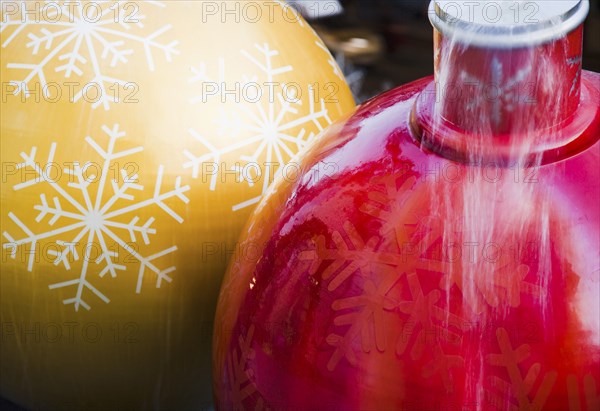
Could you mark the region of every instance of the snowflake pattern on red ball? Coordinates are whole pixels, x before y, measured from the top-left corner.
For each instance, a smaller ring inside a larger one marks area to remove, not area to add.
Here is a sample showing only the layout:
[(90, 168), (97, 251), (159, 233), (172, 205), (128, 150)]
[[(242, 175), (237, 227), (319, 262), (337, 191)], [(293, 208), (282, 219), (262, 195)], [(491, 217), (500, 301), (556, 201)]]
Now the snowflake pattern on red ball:
[[(310, 264), (309, 274), (314, 275), (323, 267), (319, 273), (323, 281), (328, 281), (327, 289), (333, 292), (349, 281), (362, 284), (362, 295), (344, 296), (333, 301), (331, 308), (335, 313), (332, 326), (335, 330), (327, 336), (326, 341), (334, 350), (327, 365), (328, 371), (334, 371), (344, 357), (352, 366), (358, 363), (357, 352), (368, 354), (375, 348), (381, 353), (394, 346), (398, 356), (426, 361), (421, 373), (424, 378), (439, 376), (447, 392), (453, 392), (452, 368), (461, 367), (464, 361), (459, 355), (445, 352), (444, 345), (459, 346), (462, 336), (459, 327), (465, 321), (444, 307), (438, 305), (442, 295), (441, 290), (433, 290), (425, 294), (417, 273), (419, 259), (406, 258), (402, 253), (404, 245), (415, 239), (421, 242), (431, 239), (422, 233), (428, 231), (415, 215), (405, 212), (406, 206), (416, 180), (415, 174), (404, 171), (390, 176), (372, 178), (375, 189), (369, 192), (369, 201), (361, 206), (360, 211), (381, 222), (379, 233), (365, 241), (351, 222), (345, 222), (341, 230), (333, 232), (331, 236), (332, 246), (328, 247), (325, 236), (319, 236), (314, 239), (312, 249), (300, 252), (299, 259)], [(397, 341), (388, 341), (392, 337), (385, 326), (387, 318), (401, 318), (405, 329), (415, 334), (413, 338), (397, 337)], [(438, 336), (430, 341), (424, 334), (435, 329)], [(412, 299), (402, 300), (397, 297), (404, 289)], [(418, 244), (416, 249), (427, 249), (429, 244)]]
[(270, 409), (265, 406), (265, 401), (258, 393), (256, 385), (253, 378), (252, 370), (248, 368), (248, 362), (254, 359), (255, 353), (252, 348), (253, 336), (255, 329), (254, 325), (250, 325), (245, 337), (240, 335), (238, 339), (237, 349), (233, 349), (227, 359), (227, 377), (229, 381), (229, 391), (232, 397), (233, 411), (243, 411), (249, 409), (245, 405), (246, 400), (254, 396), (259, 396), (255, 403), (254, 411), (269, 411)]
[[(531, 356), (531, 346), (524, 344), (516, 348), (512, 346), (508, 332), (503, 328), (498, 328), (496, 334), (500, 353), (487, 355), (487, 363), (492, 366), (505, 368), (509, 377), (508, 381), (496, 376), (490, 377), (486, 391), (486, 396), (489, 403), (497, 406), (501, 409), (541, 411), (545, 404), (557, 380), (557, 371), (542, 372), (542, 366), (539, 362), (534, 364), (523, 374), (521, 364)], [(511, 393), (515, 398), (517, 404), (511, 403), (506, 403)], [(533, 392), (533, 387), (539, 384), (537, 391)], [(537, 382), (541, 377), (541, 383)]]
[[(308, 275), (319, 277), (326, 282), (328, 291), (342, 294), (331, 303), (333, 315), (331, 330), (325, 340), (333, 350), (326, 368), (333, 372), (344, 358), (352, 367), (359, 364), (359, 355), (375, 351), (383, 353), (391, 347), (399, 358), (421, 364), (420, 373), (423, 378), (439, 378), (447, 393), (455, 392), (453, 370), (464, 368), (464, 358), (459, 354), (464, 335), (470, 326), (463, 314), (477, 315), (503, 307), (518, 308), (521, 304), (521, 295), (541, 297), (542, 288), (530, 280), (530, 267), (517, 258), (504, 258), (484, 266), (479, 261), (468, 271), (472, 274), (485, 270), (465, 290), (467, 278), (462, 277), (467, 263), (461, 259), (451, 260), (441, 249), (447, 225), (430, 215), (432, 210), (420, 209), (410, 202), (415, 196), (416, 174), (407, 168), (393, 174), (372, 178), (367, 201), (360, 206), (359, 211), (379, 224), (377, 233), (365, 239), (353, 223), (346, 221), (339, 230), (333, 231), (329, 239), (322, 235), (315, 237), (311, 248), (300, 253), (298, 259), (308, 265)], [(385, 323), (399, 319), (403, 329), (400, 337), (391, 334)], [(358, 295), (342, 295), (348, 288), (340, 286), (350, 283), (362, 292)], [(426, 278), (440, 278), (433, 289), (426, 289), (422, 281)], [(465, 233), (453, 231), (452, 235), (458, 241), (466, 241)]]

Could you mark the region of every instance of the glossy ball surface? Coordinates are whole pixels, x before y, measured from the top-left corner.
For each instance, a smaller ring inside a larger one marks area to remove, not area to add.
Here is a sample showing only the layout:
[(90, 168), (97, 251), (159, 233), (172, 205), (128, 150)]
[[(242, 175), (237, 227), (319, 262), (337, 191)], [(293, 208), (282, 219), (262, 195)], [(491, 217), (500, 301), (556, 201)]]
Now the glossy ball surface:
[(431, 78), (409, 84), (367, 102), (352, 115), (331, 127), (303, 158), (301, 172), (293, 181), (280, 179), (250, 221), (248, 231), (224, 281), (216, 318), (214, 373), (217, 404), (220, 409), (403, 410), (598, 410), (600, 386), (599, 236), (600, 230), (600, 113), (600, 74), (583, 72), (581, 112), (588, 122), (587, 131), (578, 136), (561, 136), (573, 146), (552, 152), (562, 158), (536, 167), (506, 167), (498, 163), (464, 164), (420, 147), (412, 113), (421, 93), (433, 83)]

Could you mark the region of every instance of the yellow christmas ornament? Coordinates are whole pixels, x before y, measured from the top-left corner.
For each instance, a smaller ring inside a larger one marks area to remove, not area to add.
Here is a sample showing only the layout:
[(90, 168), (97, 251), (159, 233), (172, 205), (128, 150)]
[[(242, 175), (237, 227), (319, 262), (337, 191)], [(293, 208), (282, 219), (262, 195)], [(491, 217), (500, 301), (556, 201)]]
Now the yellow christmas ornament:
[(44, 410), (186, 410), (209, 408), (211, 402), (210, 347), (213, 319), (221, 278), (246, 219), (275, 177), (292, 178), (298, 173), (293, 159), (323, 129), (354, 106), (351, 94), (337, 65), (313, 30), (287, 5), (281, 1), (10, 2), (2, 2), (1, 53), (2, 102), (1, 111), (1, 208), (2, 268), (0, 283), (0, 395), (25, 407)]

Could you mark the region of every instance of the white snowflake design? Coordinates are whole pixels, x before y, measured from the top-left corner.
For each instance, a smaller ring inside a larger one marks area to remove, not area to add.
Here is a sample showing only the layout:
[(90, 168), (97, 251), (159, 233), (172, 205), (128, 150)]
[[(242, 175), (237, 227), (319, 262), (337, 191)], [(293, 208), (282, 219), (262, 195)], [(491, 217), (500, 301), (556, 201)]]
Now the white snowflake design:
[[(495, 56), (491, 62), (491, 78), (489, 84), (482, 84), (481, 79), (473, 76), (465, 71), (461, 72), (460, 77), (461, 82), (465, 84), (473, 84), (478, 86), (480, 92), (488, 85), (493, 85), (496, 89), (492, 104), (492, 108), (491, 119), (494, 125), (499, 125), (503, 121), (502, 116), (502, 109), (512, 113), (517, 107), (522, 97), (520, 93), (519, 88), (532, 72), (532, 64), (526, 64), (521, 68), (510, 78), (506, 78), (503, 65)], [(474, 100), (467, 102), (467, 108), (472, 109), (486, 100), (482, 97), (481, 93), (475, 93)]]
[[(244, 137), (229, 145), (220, 147), (214, 145), (199, 132), (192, 128), (188, 132), (205, 148), (201, 154), (197, 155), (188, 150), (183, 151), (188, 160), (183, 164), (184, 168), (191, 168), (193, 177), (198, 179), (203, 164), (209, 163), (218, 168), (224, 156), (239, 153), (236, 158), (240, 161), (229, 169), (238, 173), (238, 182), (245, 182), (252, 187), (256, 178), (243, 170), (247, 165), (255, 165), (260, 170), (263, 180), (260, 194), (248, 200), (232, 206), (234, 212), (258, 203), (266, 192), (270, 183), (290, 160), (294, 159), (298, 152), (321, 131), (332, 123), (325, 105), (325, 99), (319, 99), (320, 105), (315, 102), (314, 88), (308, 86), (308, 113), (301, 115), (299, 109), (303, 104), (302, 98), (288, 95), (284, 97), (283, 91), (276, 91), (274, 98), (269, 99), (268, 103), (250, 104), (237, 104), (229, 110), (222, 109), (220, 118), (216, 119), (221, 135), (234, 136), (243, 135)], [(264, 74), (266, 84), (275, 83), (277, 76), (293, 71), (292, 65), (278, 66), (273, 61), (280, 53), (272, 49), (266, 44), (254, 44), (258, 58), (242, 49), (242, 55)], [(223, 84), (225, 77), (225, 62), (220, 58), (218, 72), (218, 77), (215, 81), (207, 75), (207, 68), (205, 64), (192, 68), (194, 75), (189, 83), (204, 82), (216, 82)], [(209, 190), (214, 191), (217, 183), (218, 173), (212, 173)], [(257, 81), (258, 75), (243, 77), (244, 84)], [(203, 96), (192, 98), (191, 103), (197, 103), (204, 100)], [(262, 164), (275, 164), (263, 170)]]
[(315, 40), (315, 44), (327, 54), (328, 58), (328, 63), (332, 69), (335, 76), (337, 76), (340, 80), (345, 81), (344, 76), (337, 61), (334, 59), (326, 45), (320, 40)]
[[(150, 34), (143, 33), (145, 16), (127, 9), (112, 1), (97, 1), (93, 3), (101, 10), (100, 16), (92, 18), (84, 10), (83, 2), (55, 1), (45, 3), (52, 3), (54, 7), (47, 7), (46, 21), (39, 16), (30, 16), (22, 11), (22, 15), (11, 20), (9, 15), (3, 16), (0, 32), (4, 31), (9, 27), (16, 27), (1, 45), (5, 49), (21, 32), (26, 33), (29, 41), (26, 46), (31, 49), (32, 55), (38, 56), (43, 49), (47, 54), (34, 63), (12, 62), (7, 64), (7, 68), (29, 72), (23, 79), (10, 81), (15, 87), (15, 95), (22, 93), (27, 98), (31, 96), (30, 84), (37, 78), (44, 93), (48, 98), (47, 73), (49, 63), (56, 62), (60, 64), (55, 69), (55, 73), (64, 73), (65, 79), (75, 75), (98, 86), (100, 95), (91, 107), (96, 108), (101, 105), (108, 111), (111, 103), (118, 103), (118, 96), (109, 91), (116, 85), (123, 87), (128, 86), (128, 81), (106, 75), (102, 67), (102, 60), (109, 60), (110, 67), (127, 63), (130, 56), (134, 54), (133, 43), (143, 46), (148, 66), (152, 72), (155, 68), (153, 52), (162, 52), (169, 63), (178, 51), (175, 47), (179, 44), (176, 40), (167, 44), (160, 42), (158, 38), (173, 27), (168, 24)], [(81, 99), (84, 91), (81, 89), (72, 97), (75, 102)], [(151, 5), (163, 8), (166, 4), (156, 1), (148, 1)], [(126, 3), (135, 6), (137, 11), (138, 3)]]
[[(45, 166), (36, 161), (37, 147), (33, 147), (29, 154), (21, 152), (22, 161), (16, 168), (29, 170), (24, 175), (35, 177), (15, 185), (13, 190), (21, 190), (39, 184), (45, 184), (57, 195), (50, 199), (44, 194), (40, 194), (40, 204), (33, 207), (39, 212), (35, 220), (39, 223), (49, 217), (48, 225), (53, 226), (60, 221), (60, 227), (35, 234), (14, 212), (9, 212), (9, 217), (26, 235), (18, 240), (5, 231), (2, 235), (9, 241), (2, 245), (14, 260), (20, 247), (22, 252), (28, 246), (28, 271), (32, 272), (38, 242), (52, 238), (59, 238), (56, 250), (48, 250), (47, 254), (52, 256), (54, 265), (62, 265), (67, 270), (71, 270), (71, 263), (81, 259), (76, 247), (84, 244), (83, 261), (77, 278), (49, 285), (50, 290), (76, 286), (75, 297), (63, 300), (64, 305), (73, 304), (76, 311), (82, 306), (89, 311), (90, 305), (82, 298), (86, 289), (107, 304), (109, 299), (90, 282), (90, 266), (92, 262), (100, 266), (99, 278), (109, 274), (114, 278), (118, 271), (126, 271), (125, 265), (120, 264), (119, 253), (109, 246), (109, 241), (128, 253), (131, 259), (139, 265), (136, 293), (140, 293), (144, 276), (149, 271), (156, 275), (156, 287), (160, 288), (163, 281), (171, 283), (172, 279), (170, 275), (177, 267), (171, 266), (160, 270), (155, 261), (176, 251), (177, 247), (173, 246), (146, 257), (139, 252), (138, 236), (147, 246), (150, 242), (150, 235), (157, 234), (152, 225), (156, 218), (150, 217), (143, 225), (135, 212), (156, 205), (180, 224), (184, 219), (165, 203), (174, 197), (186, 203), (190, 200), (184, 195), (191, 187), (181, 185), (181, 177), (177, 177), (173, 190), (162, 192), (163, 166), (159, 166), (153, 194), (145, 200), (135, 200), (132, 191), (144, 192), (144, 186), (139, 184), (137, 174), (129, 173), (123, 167), (120, 171), (122, 177), (108, 181), (116, 160), (141, 152), (143, 147), (130, 148), (122, 151), (116, 151), (117, 140), (125, 136), (116, 124), (112, 129), (106, 126), (101, 128), (108, 137), (108, 143), (105, 150), (89, 135), (85, 140), (102, 158), (100, 176), (86, 174), (87, 164), (82, 165), (76, 162), (63, 171), (71, 178), (66, 190), (57, 181), (50, 179), (48, 167), (54, 163), (57, 144), (52, 143)], [(95, 195), (90, 188), (91, 183), (98, 186)], [(119, 221), (129, 216), (131, 220), (127, 223)], [(103, 195), (110, 187), (113, 194)], [(95, 253), (100, 255), (96, 258), (91, 254)], [(131, 242), (126, 241), (127, 236)]]

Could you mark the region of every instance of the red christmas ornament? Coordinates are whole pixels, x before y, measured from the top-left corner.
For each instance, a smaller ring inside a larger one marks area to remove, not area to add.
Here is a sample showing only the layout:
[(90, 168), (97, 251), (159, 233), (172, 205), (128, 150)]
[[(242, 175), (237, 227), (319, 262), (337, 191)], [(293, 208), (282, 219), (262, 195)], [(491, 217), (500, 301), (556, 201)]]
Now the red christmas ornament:
[(600, 410), (600, 156), (600, 74), (581, 71), (582, 23), (590, 6), (587, 1), (563, 2), (553, 19), (530, 24), (487, 25), (452, 14), (442, 1), (433, 1), (431, 9), (436, 41), (436, 77), (422, 79), (370, 100), (325, 133), (292, 172), (282, 174), (252, 218), (222, 287), (214, 343), (214, 386), (218, 409), (331, 410)]

